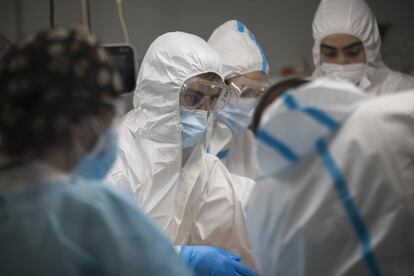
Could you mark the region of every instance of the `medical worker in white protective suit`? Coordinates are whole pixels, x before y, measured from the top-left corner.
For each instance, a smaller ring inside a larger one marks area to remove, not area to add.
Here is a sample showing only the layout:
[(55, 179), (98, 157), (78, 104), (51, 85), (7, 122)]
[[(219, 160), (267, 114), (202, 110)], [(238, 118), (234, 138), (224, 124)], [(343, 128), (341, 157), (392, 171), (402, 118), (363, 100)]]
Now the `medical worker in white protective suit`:
[(381, 47), (381, 40), (376, 19), (367, 4), (362, 0), (322, 0), (316, 13), (313, 24), (313, 35), (314, 39), (313, 54), (314, 63), (316, 67), (312, 77), (317, 78), (323, 76), (329, 76), (338, 79), (345, 79), (355, 84), (368, 93), (378, 95), (387, 93), (391, 93), (414, 88), (414, 77), (409, 76), (389, 69), (383, 62), (380, 51)]
[(269, 67), (266, 59), (261, 47), (256, 40), (253, 34), (242, 22), (235, 20), (230, 20), (218, 27), (209, 38), (208, 42), (219, 54), (222, 60), (223, 66), (223, 74), (227, 84), (229, 84), (230, 98), (227, 104), (222, 110), (217, 113), (215, 122), (211, 127), (211, 138), (208, 143), (208, 149), (210, 153), (216, 155), (225, 165), (228, 170), (232, 173), (254, 179), (257, 167), (255, 160), (254, 149), (254, 136), (248, 128), (252, 120), (253, 113), (258, 100), (269, 85), (267, 78)]
[(205, 131), (208, 125), (208, 116), (222, 103), (226, 90), (221, 74), (221, 65), (220, 58), (206, 42), (197, 36), (180, 32), (172, 32), (158, 37), (149, 48), (144, 58), (137, 81), (137, 86), (134, 97), (134, 109), (125, 116), (120, 124), (118, 158), (109, 175), (110, 180), (115, 184), (132, 190), (139, 204), (158, 224), (176, 245), (205, 245), (216, 246), (242, 256), (244, 262), (253, 268), (251, 249), (246, 227), (244, 207), (255, 183), (250, 179), (232, 175), (216, 157), (205, 153)]
[(248, 207), (248, 224), (259, 270), (264, 275), (333, 275), (413, 275), (414, 242), (412, 235), (414, 228), (414, 190), (412, 184), (414, 180), (414, 91), (375, 98), (364, 98), (360, 92), (342, 84), (318, 81), (286, 95), (268, 107), (264, 114), (257, 134), (259, 163), (264, 168)]

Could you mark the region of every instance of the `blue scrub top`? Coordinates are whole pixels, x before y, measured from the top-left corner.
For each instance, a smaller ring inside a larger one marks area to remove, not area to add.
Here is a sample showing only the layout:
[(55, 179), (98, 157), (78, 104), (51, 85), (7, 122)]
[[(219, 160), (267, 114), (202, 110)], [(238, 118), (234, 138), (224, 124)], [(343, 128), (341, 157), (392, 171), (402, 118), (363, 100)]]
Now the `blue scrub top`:
[(133, 199), (109, 186), (99, 183), (70, 180), (70, 182), (29, 186), (19, 190), (0, 192), (0, 275), (191, 275), (168, 240), (148, 218), (137, 208)]

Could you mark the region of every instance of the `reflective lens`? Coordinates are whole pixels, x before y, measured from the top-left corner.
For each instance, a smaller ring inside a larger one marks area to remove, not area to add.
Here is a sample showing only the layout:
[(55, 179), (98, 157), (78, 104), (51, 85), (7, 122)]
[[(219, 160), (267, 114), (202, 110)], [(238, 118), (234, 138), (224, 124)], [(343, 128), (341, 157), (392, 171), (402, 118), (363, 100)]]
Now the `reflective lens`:
[(227, 87), (224, 83), (214, 82), (210, 82), (200, 78), (195, 77), (190, 79), (183, 84), (180, 94), (180, 104), (185, 107), (190, 109), (194, 109), (211, 111), (215, 111), (219, 110), (224, 107), (227, 97)]
[(243, 76), (238, 76), (229, 81), (229, 84), (231, 96), (236, 96), (242, 98), (258, 98), (262, 96), (266, 90), (270, 87), (270, 82), (269, 84), (268, 80), (262, 81), (257, 81), (247, 78)]

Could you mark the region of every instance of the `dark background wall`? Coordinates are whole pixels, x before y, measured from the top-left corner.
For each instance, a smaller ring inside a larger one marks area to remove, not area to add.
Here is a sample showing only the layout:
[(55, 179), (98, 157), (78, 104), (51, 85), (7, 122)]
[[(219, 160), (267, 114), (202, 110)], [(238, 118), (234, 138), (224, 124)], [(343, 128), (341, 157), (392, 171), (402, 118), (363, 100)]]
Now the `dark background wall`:
[[(149, 45), (156, 37), (165, 32), (178, 30), (193, 33), (207, 39), (212, 31), (219, 25), (229, 19), (240, 19), (248, 26), (262, 45), (271, 67), (271, 73), (276, 79), (282, 67), (289, 65), (301, 64), (303, 58), (310, 58), (312, 44), (311, 27), (313, 16), (320, 0), (144, 0), (124, 0), (125, 15), (132, 43), (136, 48), (138, 55), (138, 59), (142, 57)], [(376, 15), (379, 23), (393, 23), (384, 41), (383, 48), (384, 61), (392, 68), (414, 73), (414, 0), (367, 0)], [(0, 32), (7, 36), (12, 41), (23, 35), (49, 26), (49, 0), (0, 0)], [(118, 18), (115, 0), (90, 0), (92, 21), (92, 30), (97, 33), (103, 42), (112, 43), (123, 41), (122, 31)], [(57, 25), (65, 25), (81, 22), (81, 0), (55, 0), (55, 20)]]

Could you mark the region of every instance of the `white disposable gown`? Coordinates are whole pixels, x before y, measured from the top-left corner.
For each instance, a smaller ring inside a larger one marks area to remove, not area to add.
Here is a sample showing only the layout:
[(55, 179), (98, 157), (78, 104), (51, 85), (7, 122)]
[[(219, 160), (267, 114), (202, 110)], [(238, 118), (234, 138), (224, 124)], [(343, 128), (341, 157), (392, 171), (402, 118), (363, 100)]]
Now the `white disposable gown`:
[[(256, 40), (253, 34), (241, 21), (235, 20), (230, 20), (221, 25), (213, 32), (208, 41), (212, 48), (217, 51), (222, 60), (224, 78), (228, 79), (236, 76), (258, 71), (267, 74), (269, 70), (269, 66), (265, 57), (263, 50)], [(219, 157), (231, 173), (251, 178), (255, 177), (257, 168), (254, 151), (254, 134), (248, 129), (244, 130), (241, 134), (234, 134), (230, 130), (223, 122), (216, 121), (210, 130), (212, 134), (210, 139), (208, 148), (210, 153)]]
[(165, 34), (156, 39), (149, 48), (144, 58), (137, 81), (137, 86), (134, 97), (134, 108), (121, 120), (118, 133), (119, 141), (118, 158), (109, 175), (110, 181), (116, 185), (126, 187), (133, 191), (139, 204), (157, 223), (176, 245), (207, 245), (216, 246), (241, 255), (247, 265), (253, 266), (250, 243), (247, 232), (244, 208), (255, 183), (249, 179), (230, 174), (217, 157), (205, 153), (205, 139), (193, 149), (187, 161), (182, 165), (183, 155), (180, 122), (179, 92), (184, 82), (191, 77), (211, 72), (221, 75), (221, 62), (219, 57), (204, 40), (196, 36), (180, 32)]
[(360, 39), (363, 44), (366, 55), (368, 68), (366, 73), (358, 86), (368, 93), (377, 95), (397, 92), (414, 88), (414, 77), (401, 73), (392, 70), (385, 65), (382, 59), (380, 51), (381, 47), (381, 39), (376, 19), (372, 12), (364, 0), (322, 0), (315, 15), (313, 25), (313, 36), (314, 40), (313, 53), (313, 59), (316, 67), (312, 77), (317, 78), (324, 75), (321, 69), (320, 52), (320, 45), (322, 40), (326, 37), (333, 34), (340, 33), (350, 34)]
[(331, 91), (315, 86), (313, 90), (311, 86), (295, 91), (270, 106), (261, 122), (258, 139), (259, 164), (273, 163), (264, 168), (248, 206), (248, 224), (259, 270), (264, 275), (288, 275), (292, 276), (317, 275), (413, 275), (414, 242), (412, 235), (414, 228), (414, 190), (412, 184), (414, 180), (414, 92), (381, 96), (377, 98), (363, 98), (359, 93), (333, 85)]

